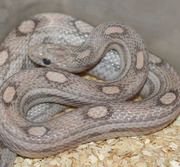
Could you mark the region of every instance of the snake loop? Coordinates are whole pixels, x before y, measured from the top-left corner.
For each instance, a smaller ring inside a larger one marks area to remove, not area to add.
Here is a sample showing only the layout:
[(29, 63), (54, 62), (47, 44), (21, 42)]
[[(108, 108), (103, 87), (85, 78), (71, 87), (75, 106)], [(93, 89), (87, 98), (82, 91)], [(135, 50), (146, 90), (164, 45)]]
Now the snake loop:
[[(0, 47), (0, 90), (1, 94), (0, 99), (0, 138), (4, 144), (1, 148), (3, 151), (7, 147), (12, 151), (18, 154), (29, 157), (42, 157), (54, 154), (77, 146), (83, 143), (116, 137), (138, 135), (151, 133), (163, 128), (172, 122), (180, 114), (180, 75), (168, 64), (158, 57), (148, 52), (143, 40), (132, 28), (124, 24), (113, 22), (105, 23), (95, 28), (81, 21), (65, 15), (53, 13), (44, 13), (32, 17), (28, 20), (24, 21), (8, 35)], [(89, 72), (108, 80), (104, 82), (97, 82), (84, 79), (70, 72), (78, 73), (93, 67)], [(50, 119), (46, 119), (58, 111), (56, 110), (62, 107), (59, 104), (75, 106), (80, 108), (78, 108)], [(129, 101), (127, 100), (139, 92), (145, 98), (141, 101)], [(38, 67), (35, 63), (49, 68), (33, 68)], [(100, 64), (95, 66), (95, 62)], [(28, 53), (31, 55), (29, 60)]]

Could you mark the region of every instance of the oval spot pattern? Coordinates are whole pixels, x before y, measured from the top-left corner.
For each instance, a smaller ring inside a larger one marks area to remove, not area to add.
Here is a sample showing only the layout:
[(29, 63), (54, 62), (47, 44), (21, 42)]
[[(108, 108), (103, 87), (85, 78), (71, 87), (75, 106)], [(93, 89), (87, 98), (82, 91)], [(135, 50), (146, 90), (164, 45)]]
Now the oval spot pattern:
[(6, 103), (10, 103), (13, 99), (16, 91), (15, 91), (14, 87), (9, 87), (11, 86), (7, 87), (3, 95), (3, 99)]
[(166, 104), (170, 104), (176, 99), (176, 95), (174, 93), (170, 92), (165, 94), (160, 98), (160, 100), (162, 103), (168, 105)]
[(91, 32), (93, 29), (93, 27), (92, 27), (88, 24), (80, 20), (76, 20), (74, 24), (75, 24), (76, 27), (80, 32), (87, 33)]
[(89, 108), (88, 115), (90, 117), (96, 119), (97, 118), (101, 118), (107, 115), (108, 111), (106, 107), (102, 106), (96, 106), (98, 107), (94, 107), (90, 109)]
[(29, 134), (35, 136), (43, 136), (46, 132), (47, 131), (45, 127), (41, 126), (43, 127), (31, 127), (28, 131)]
[(6, 61), (8, 58), (8, 54), (7, 50), (4, 50), (0, 52), (0, 66), (4, 65)]
[(63, 83), (67, 81), (67, 79), (64, 74), (50, 71), (48, 72), (47, 72), (46, 76), (48, 79), (48, 80), (60, 83)]
[(109, 94), (116, 94), (120, 92), (120, 91), (119, 87), (115, 86), (111, 86), (107, 87), (103, 87), (102, 90), (104, 93)]
[(81, 59), (87, 57), (88, 57), (88, 55), (92, 52), (90, 50), (86, 50), (84, 51), (79, 53), (77, 57), (77, 59)]
[(105, 30), (105, 34), (108, 35), (115, 33), (123, 33), (124, 31), (121, 27), (117, 27), (113, 26), (114, 27), (109, 27)]
[(144, 58), (143, 51), (139, 51), (137, 54), (137, 58), (136, 67), (137, 69), (141, 69), (143, 67), (144, 63)]
[(30, 20), (26, 21), (23, 21), (19, 27), (18, 28), (19, 31), (25, 34), (29, 33), (33, 31), (35, 27), (35, 25), (34, 21)]

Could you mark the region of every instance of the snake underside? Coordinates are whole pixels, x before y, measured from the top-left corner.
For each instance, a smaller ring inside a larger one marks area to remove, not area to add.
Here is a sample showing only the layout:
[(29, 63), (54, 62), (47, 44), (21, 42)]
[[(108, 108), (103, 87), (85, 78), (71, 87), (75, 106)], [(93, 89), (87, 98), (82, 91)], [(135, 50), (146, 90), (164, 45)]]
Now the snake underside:
[[(105, 23), (95, 28), (80, 20), (62, 14), (52, 13), (44, 13), (33, 16), (29, 19), (24, 21), (8, 35), (0, 47), (0, 89), (1, 93), (0, 100), (0, 137), (3, 143), (1, 143), (1, 166), (11, 166), (13, 159), (15, 155), (6, 148), (8, 148), (15, 153), (23, 156), (32, 157), (43, 157), (61, 152), (87, 142), (101, 140), (123, 136), (129, 136), (147, 134), (154, 132), (163, 128), (170, 124), (180, 113), (180, 75), (168, 64), (163, 60), (153, 54), (148, 52), (143, 40), (132, 28), (124, 24), (113, 22)], [(87, 72), (108, 81), (100, 82), (90, 81), (67, 71), (79, 73), (84, 70), (90, 70)], [(47, 118), (65, 107), (61, 105), (78, 107), (78, 108), (50, 119)], [(129, 99), (136, 95), (139, 91), (143, 97), (143, 101), (130, 101)], [(49, 67), (51, 68), (38, 67), (39, 65)], [(30, 55), (31, 61), (28, 56), (28, 50)]]

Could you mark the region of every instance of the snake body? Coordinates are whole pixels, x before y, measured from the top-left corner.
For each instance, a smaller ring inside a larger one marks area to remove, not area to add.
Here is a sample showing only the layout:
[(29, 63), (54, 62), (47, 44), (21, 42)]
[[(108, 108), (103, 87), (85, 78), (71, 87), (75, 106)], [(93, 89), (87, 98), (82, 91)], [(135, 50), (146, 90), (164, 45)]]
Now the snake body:
[[(7, 36), (0, 48), (0, 90), (1, 94), (0, 101), (0, 137), (5, 146), (14, 152), (21, 155), (29, 157), (42, 157), (54, 154), (77, 146), (83, 143), (122, 136), (128, 136), (152, 133), (163, 128), (172, 122), (180, 114), (180, 75), (168, 64), (158, 57), (148, 52), (143, 40), (132, 28), (124, 24), (113, 22), (103, 24), (95, 28), (84, 22), (63, 14), (51, 13), (45, 13), (34, 16), (29, 19), (24, 21)], [(49, 111), (47, 106), (54, 106), (59, 109), (60, 104), (74, 106), (79, 108), (44, 121), (43, 109), (47, 110), (46, 115)], [(96, 82), (85, 79), (69, 72), (79, 72), (91, 68), (100, 61), (100, 65), (98, 65), (89, 72), (108, 80), (104, 82)], [(33, 109), (41, 112), (42, 121), (35, 121), (31, 118), (27, 119), (26, 116), (29, 110), (36, 105), (40, 106)], [(127, 100), (140, 91), (144, 99), (136, 102)], [(40, 65), (51, 67), (49, 68), (33, 68), (37, 67), (31, 60)], [(107, 70), (110, 66), (114, 67), (110, 76)], [(44, 106), (40, 103), (51, 103)], [(30, 55), (31, 61), (28, 57), (28, 50)], [(1, 150), (5, 150), (4, 145)]]

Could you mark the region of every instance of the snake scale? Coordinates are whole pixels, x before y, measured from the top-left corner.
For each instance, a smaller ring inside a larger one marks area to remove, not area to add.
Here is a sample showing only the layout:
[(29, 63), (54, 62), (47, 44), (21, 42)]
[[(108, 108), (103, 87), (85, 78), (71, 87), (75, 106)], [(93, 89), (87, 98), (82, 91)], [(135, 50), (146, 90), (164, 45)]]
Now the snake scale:
[[(0, 47), (0, 138), (4, 145), (1, 142), (1, 166), (11, 166), (15, 154), (11, 153), (8, 148), (14, 153), (29, 157), (43, 157), (61, 152), (87, 142), (101, 140), (123, 136), (128, 136), (146, 134), (152, 133), (165, 127), (171, 123), (180, 113), (180, 76), (168, 63), (151, 53), (149, 53), (143, 40), (132, 28), (127, 25), (114, 22), (110, 22), (102, 24), (95, 28), (84, 22), (75, 18), (63, 14), (53, 13), (42, 13), (34, 16), (24, 21), (9, 34)], [(78, 73), (90, 68), (89, 72), (108, 81), (100, 82), (90, 81), (72, 73)], [(58, 111), (62, 107), (60, 104), (74, 106), (78, 108), (50, 119), (46, 119)], [(139, 101), (128, 101), (139, 92), (143, 96), (143, 100)], [(50, 68), (39, 67), (44, 66)]]

